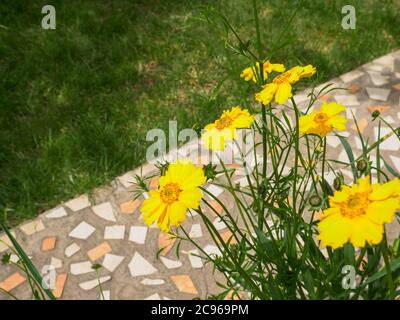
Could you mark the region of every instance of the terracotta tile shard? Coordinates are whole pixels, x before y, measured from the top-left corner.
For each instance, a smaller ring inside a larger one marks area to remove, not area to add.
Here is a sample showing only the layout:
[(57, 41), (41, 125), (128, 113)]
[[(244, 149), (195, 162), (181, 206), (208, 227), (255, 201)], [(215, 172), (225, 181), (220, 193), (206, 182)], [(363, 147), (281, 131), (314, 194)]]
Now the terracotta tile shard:
[(225, 166), (229, 169), (238, 169), (242, 168), (242, 166), (238, 164), (232, 164)]
[(368, 110), (371, 114), (372, 113), (375, 111), (379, 111), (380, 113), (384, 113), (388, 111), (389, 109), (390, 111), (390, 106), (384, 105), (371, 105), (373, 106), (368, 106)]
[(211, 208), (207, 206), (208, 209), (210, 213), (211, 213), (215, 216), (217, 216), (216, 211), (219, 215), (220, 214), (223, 212), (223, 207), (215, 200), (211, 200), (213, 201), (209, 201), (209, 205), (213, 208)]
[(149, 186), (150, 189), (158, 189), (159, 181), (159, 177), (157, 176), (152, 178), (151, 178)]
[(318, 100), (324, 102), (328, 102), (330, 100), (330, 96), (326, 95), (321, 95), (323, 96), (318, 97)]
[(47, 237), (49, 238), (44, 238), (42, 241), (42, 245), (41, 250), (44, 251), (44, 252), (53, 250), (55, 248), (57, 239), (56, 237)]
[(243, 299), (242, 295), (238, 292), (233, 291), (235, 290), (230, 290), (225, 297), (224, 300), (241, 300)]
[(87, 252), (88, 256), (89, 256), (90, 260), (94, 261), (102, 257), (108, 253), (111, 252), (112, 249), (108, 242), (103, 242), (103, 243), (92, 249)]
[(361, 86), (355, 83), (352, 84), (347, 88), (349, 93), (353, 94), (358, 92), (361, 88)]
[(226, 244), (230, 238), (230, 244), (237, 244), (236, 238), (232, 237), (232, 232), (230, 230), (226, 230), (228, 231), (225, 231), (221, 233), (220, 234), (221, 237)]
[(174, 275), (176, 276), (171, 276), (171, 279), (174, 283), (180, 292), (191, 294), (198, 294), (198, 292), (194, 285), (190, 276), (188, 275)]
[(20, 285), (27, 280), (18, 272), (16, 272), (4, 280), (5, 281), (0, 282), (0, 288), (5, 291), (9, 292)]
[(391, 87), (396, 90), (400, 91), (400, 83), (398, 83), (394, 85)]
[(138, 209), (141, 204), (141, 200), (137, 199), (136, 200), (132, 200), (125, 202), (120, 205), (120, 210), (122, 214), (132, 214)]
[(55, 288), (53, 291), (54, 296), (57, 298), (61, 298), (63, 294), (64, 289), (68, 274), (66, 273), (61, 273), (63, 274), (58, 274), (56, 278)]
[[(363, 118), (357, 122), (358, 128), (359, 129), (362, 134), (363, 132), (367, 126), (368, 124), (368, 120), (365, 118)], [(355, 123), (350, 127), (355, 131), (357, 131), (357, 127)]]
[(167, 233), (163, 233), (161, 232), (158, 239), (158, 246), (159, 250), (163, 249), (162, 250), (160, 253), (161, 256), (165, 256), (167, 255), (174, 245), (176, 238), (175, 238), (171, 235)]

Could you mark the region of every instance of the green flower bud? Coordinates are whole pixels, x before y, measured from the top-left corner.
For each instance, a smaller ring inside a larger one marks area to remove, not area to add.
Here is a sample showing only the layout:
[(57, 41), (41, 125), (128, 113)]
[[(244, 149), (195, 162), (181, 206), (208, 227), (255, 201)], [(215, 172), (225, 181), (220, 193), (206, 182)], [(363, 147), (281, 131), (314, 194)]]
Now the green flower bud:
[(378, 117), (379, 117), (380, 113), (378, 110), (375, 110), (374, 112), (373, 110), (372, 117), (374, 120)]
[(362, 172), (363, 171), (365, 171), (366, 170), (368, 165), (367, 161), (366, 161), (362, 159), (362, 160), (357, 161), (357, 169)]
[(322, 204), (322, 200), (320, 196), (316, 195), (314, 195), (310, 197), (309, 201), (310, 205), (314, 207), (318, 207)]
[(342, 185), (342, 182), (340, 178), (338, 177), (336, 177), (333, 182), (333, 186), (335, 190), (340, 190)]

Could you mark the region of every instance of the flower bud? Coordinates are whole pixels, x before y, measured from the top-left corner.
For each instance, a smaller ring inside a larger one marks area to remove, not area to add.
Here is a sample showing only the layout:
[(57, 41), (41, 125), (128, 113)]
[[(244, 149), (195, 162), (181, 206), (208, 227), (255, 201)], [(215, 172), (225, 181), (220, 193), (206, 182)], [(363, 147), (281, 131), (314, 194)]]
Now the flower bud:
[(321, 205), (322, 201), (321, 197), (317, 195), (314, 195), (310, 197), (309, 202), (311, 206), (315, 207), (319, 207)]
[(375, 120), (378, 116), (379, 118), (380, 112), (380, 111), (377, 110), (373, 111), (372, 116), (372, 118)]
[(359, 171), (363, 171), (367, 169), (368, 163), (367, 165), (367, 161), (366, 161), (362, 159), (362, 160), (357, 161), (357, 168)]
[(338, 177), (336, 177), (333, 182), (333, 186), (335, 190), (340, 190), (342, 185), (342, 182), (340, 178)]

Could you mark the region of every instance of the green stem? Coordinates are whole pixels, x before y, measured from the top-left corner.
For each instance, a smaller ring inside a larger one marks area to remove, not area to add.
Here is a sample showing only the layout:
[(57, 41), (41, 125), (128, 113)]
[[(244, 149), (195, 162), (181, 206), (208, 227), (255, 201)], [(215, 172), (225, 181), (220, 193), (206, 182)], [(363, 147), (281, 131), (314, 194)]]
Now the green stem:
[(259, 58), (262, 59), (262, 51), (261, 36), (259, 23), (257, 6), (256, 1), (257, 0), (253, 0), (253, 7), (255, 23), (256, 28), (257, 40), (257, 46)]
[(387, 278), (390, 295), (390, 299), (393, 299), (395, 295), (395, 293), (394, 295), (395, 290), (392, 273), (389, 258), (388, 253), (388, 249), (386, 235), (384, 235), (384, 239), (381, 246), (382, 246), (382, 251), (386, 269), (387, 273)]

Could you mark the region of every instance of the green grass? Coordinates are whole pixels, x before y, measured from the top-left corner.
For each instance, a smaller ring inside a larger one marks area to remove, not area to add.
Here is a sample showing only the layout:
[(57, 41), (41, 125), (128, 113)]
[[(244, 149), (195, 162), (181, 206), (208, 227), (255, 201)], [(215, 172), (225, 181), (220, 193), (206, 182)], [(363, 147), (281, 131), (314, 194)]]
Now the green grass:
[[(223, 109), (237, 104), (248, 105), (252, 99), (248, 85), (239, 80), (239, 72), (248, 63), (244, 58), (232, 55), (221, 39), (225, 32), (219, 23), (218, 28), (197, 19), (204, 4), (219, 7), (242, 37), (256, 44), (251, 0), (215, 1), (129, 1), (125, 0), (111, 1), (51, 1), (57, 11), (57, 30), (41, 30), (41, 8), (47, 1), (1, 0), (0, 7), (0, 207), (11, 209), (3, 218), (14, 224), (31, 217), (65, 200), (109, 181), (116, 176), (140, 164), (144, 160), (147, 145), (145, 132), (152, 128), (168, 128), (168, 120), (177, 120), (179, 128), (192, 127), (195, 123), (202, 125), (212, 120)], [(285, 62), (289, 66), (298, 62), (315, 64), (319, 70), (317, 82), (325, 81), (372, 59), (400, 47), (400, 1), (350, 1), (355, 6), (357, 14), (357, 30), (345, 30), (341, 28), (341, 9), (348, 1), (277, 1), (258, 1), (262, 38), (266, 50), (277, 44), (287, 44), (273, 56), (273, 61)], [(297, 11), (290, 27), (289, 20), (297, 7)]]

